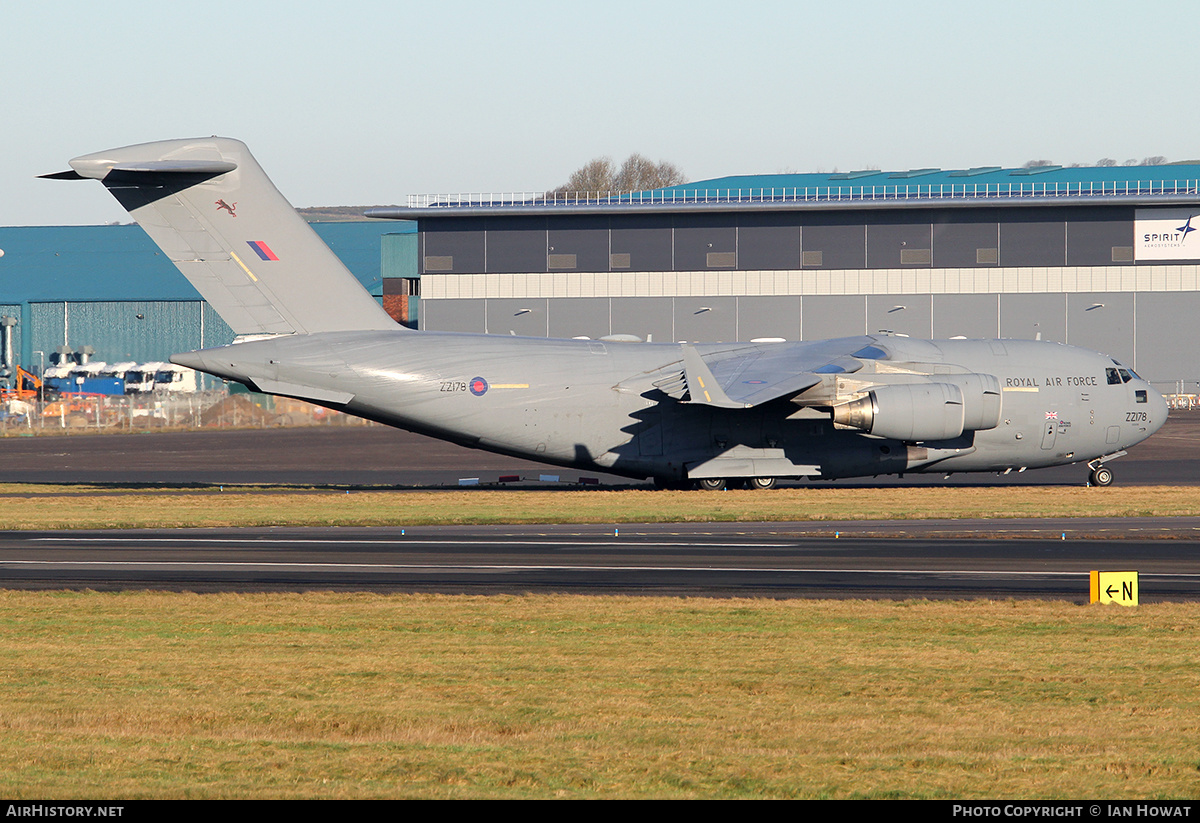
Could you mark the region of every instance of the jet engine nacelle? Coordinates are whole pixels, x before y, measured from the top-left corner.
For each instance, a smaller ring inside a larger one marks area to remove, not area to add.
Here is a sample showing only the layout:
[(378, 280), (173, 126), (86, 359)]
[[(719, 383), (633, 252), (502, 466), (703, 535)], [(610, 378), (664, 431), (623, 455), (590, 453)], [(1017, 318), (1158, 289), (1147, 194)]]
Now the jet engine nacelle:
[(938, 380), (958, 386), (962, 391), (964, 402), (964, 430), (978, 431), (992, 429), (999, 425), (1001, 417), (1001, 390), (999, 381), (994, 375), (977, 373), (940, 375)]
[(836, 426), (864, 431), (881, 437), (911, 442), (945, 440), (958, 437), (966, 430), (983, 430), (993, 428), (999, 423), (1001, 397), (998, 380), (992, 375), (978, 374), (946, 375), (947, 382), (913, 383), (878, 386), (859, 399), (833, 407), (833, 419)]

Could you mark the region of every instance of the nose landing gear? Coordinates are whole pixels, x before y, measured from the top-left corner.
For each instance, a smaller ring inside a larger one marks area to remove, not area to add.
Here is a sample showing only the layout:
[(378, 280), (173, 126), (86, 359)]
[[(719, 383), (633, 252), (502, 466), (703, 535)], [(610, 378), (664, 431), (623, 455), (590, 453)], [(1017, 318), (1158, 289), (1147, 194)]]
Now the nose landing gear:
[(1111, 485), (1113, 481), (1114, 477), (1112, 470), (1104, 466), (1105, 463), (1112, 460), (1127, 454), (1125, 450), (1119, 451), (1093, 460), (1088, 463), (1090, 470), (1089, 481), (1089, 485), (1102, 487)]

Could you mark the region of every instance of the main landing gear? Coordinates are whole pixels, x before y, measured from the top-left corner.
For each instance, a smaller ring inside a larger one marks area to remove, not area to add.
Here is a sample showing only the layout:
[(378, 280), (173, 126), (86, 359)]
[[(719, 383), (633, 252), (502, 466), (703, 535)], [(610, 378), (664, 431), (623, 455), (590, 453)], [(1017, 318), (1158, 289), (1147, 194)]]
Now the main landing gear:
[(721, 478), (705, 478), (695, 481), (697, 489), (709, 491), (719, 491), (729, 488), (746, 488), (754, 490), (767, 490), (775, 488), (777, 484), (777, 477), (758, 477), (756, 478), (735, 478), (731, 479)]

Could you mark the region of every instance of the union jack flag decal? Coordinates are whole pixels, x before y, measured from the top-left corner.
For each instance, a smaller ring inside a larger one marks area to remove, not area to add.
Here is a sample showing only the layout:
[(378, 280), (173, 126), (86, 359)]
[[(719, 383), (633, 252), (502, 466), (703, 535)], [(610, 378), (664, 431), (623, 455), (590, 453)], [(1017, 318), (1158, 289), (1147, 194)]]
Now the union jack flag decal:
[(1048, 411), (1044, 414), (1047, 420), (1052, 420), (1050, 419), (1057, 420), (1058, 418), (1058, 413), (1055, 411)]

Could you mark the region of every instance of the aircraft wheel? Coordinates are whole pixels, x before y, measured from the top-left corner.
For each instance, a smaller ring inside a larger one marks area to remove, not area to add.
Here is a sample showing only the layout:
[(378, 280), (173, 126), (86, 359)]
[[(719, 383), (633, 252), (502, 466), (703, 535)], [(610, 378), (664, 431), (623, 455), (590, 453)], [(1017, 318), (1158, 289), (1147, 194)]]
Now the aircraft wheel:
[(766, 490), (773, 489), (777, 483), (776, 477), (758, 477), (748, 479), (748, 488), (756, 490)]
[(700, 490), (711, 491), (720, 491), (726, 488), (727, 481), (723, 478), (704, 478), (696, 481), (697, 486)]
[(1090, 481), (1092, 485), (1099, 486), (1109, 486), (1113, 481), (1113, 473), (1110, 469), (1100, 466), (1093, 470), (1090, 475)]

